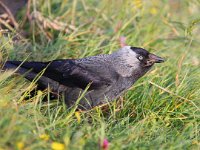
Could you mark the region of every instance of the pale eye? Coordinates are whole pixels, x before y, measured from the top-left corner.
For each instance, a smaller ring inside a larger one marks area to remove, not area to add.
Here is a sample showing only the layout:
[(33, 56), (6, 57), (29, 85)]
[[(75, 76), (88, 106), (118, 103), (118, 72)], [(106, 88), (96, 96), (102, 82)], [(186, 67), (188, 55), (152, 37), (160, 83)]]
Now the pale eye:
[(143, 60), (143, 56), (139, 56), (138, 58), (139, 60)]

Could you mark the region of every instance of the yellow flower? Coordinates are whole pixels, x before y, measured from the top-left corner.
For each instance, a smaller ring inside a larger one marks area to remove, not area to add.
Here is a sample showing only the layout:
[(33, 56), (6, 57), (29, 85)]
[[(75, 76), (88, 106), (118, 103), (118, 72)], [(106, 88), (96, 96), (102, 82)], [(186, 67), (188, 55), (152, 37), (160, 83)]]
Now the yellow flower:
[(154, 7), (153, 6), (150, 10), (150, 12), (152, 15), (156, 15), (158, 12), (156, 8)]
[(43, 141), (48, 141), (49, 139), (49, 135), (45, 134), (41, 134), (40, 136), (39, 134), (40, 139), (45, 140)]
[(81, 112), (75, 112), (75, 115), (77, 119), (77, 120), (79, 124), (81, 120), (80, 113)]
[(38, 96), (40, 96), (44, 93), (42, 91), (38, 90), (37, 93)]
[(22, 142), (18, 142), (17, 145), (17, 149), (20, 150), (24, 149), (24, 143)]
[(198, 145), (200, 143), (196, 140), (195, 140), (193, 141), (192, 142), (193, 145)]
[(135, 7), (139, 9), (142, 8), (143, 5), (142, 0), (133, 0), (133, 3)]
[(51, 148), (54, 150), (64, 150), (65, 148), (64, 144), (58, 142), (54, 142), (51, 144)]

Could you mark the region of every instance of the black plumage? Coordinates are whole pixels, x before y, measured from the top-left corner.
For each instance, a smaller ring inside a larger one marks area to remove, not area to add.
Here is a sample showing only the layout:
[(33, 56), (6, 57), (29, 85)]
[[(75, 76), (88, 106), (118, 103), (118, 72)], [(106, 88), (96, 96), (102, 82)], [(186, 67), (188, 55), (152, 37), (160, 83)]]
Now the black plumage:
[(119, 96), (126, 90), (137, 80), (147, 72), (155, 62), (162, 62), (163, 59), (155, 55), (151, 54), (147, 51), (141, 48), (127, 46), (112, 54), (108, 55), (101, 55), (89, 57), (81, 59), (74, 59), (56, 60), (48, 62), (31, 62), (11, 61), (7, 61), (4, 66), (2, 70), (12, 69), (16, 69), (18, 66), (17, 73), (20, 74), (24, 74), (25, 78), (31, 81), (39, 74), (37, 73), (42, 73), (42, 75), (37, 82), (39, 89), (44, 89), (48, 87), (55, 93), (60, 95), (64, 95), (65, 102), (68, 106), (72, 106), (87, 86), (90, 84), (89, 88), (85, 96), (80, 100), (78, 108), (86, 110), (98, 105), (108, 102)]

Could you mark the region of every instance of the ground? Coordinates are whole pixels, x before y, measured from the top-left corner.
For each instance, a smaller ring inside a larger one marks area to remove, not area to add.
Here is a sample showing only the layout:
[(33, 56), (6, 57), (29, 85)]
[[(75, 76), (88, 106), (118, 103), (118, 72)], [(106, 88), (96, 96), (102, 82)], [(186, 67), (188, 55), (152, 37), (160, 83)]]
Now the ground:
[[(119, 37), (125, 37), (127, 45), (142, 47), (162, 57), (166, 58), (166, 62), (162, 64), (156, 64), (148, 74), (143, 77), (135, 84), (122, 96), (108, 105), (107, 110), (100, 108), (96, 108), (90, 111), (84, 112), (75, 112), (75, 108), (68, 109), (62, 101), (57, 100), (42, 102), (43, 97), (49, 94), (44, 91), (37, 91), (35, 96), (31, 98), (28, 97), (30, 91), (35, 86), (34, 82), (31, 83), (21, 77), (14, 75), (12, 71), (0, 73), (0, 150), (9, 149), (56, 149), (128, 149), (200, 149), (200, 39), (200, 28), (199, 24), (200, 4), (199, 0), (162, 1), (154, 0), (149, 1), (141, 0), (104, 0), (100, 1), (94, 0), (76, 0), (72, 1), (62, 0), (53, 0), (41, 1), (31, 0), (31, 10), (40, 12), (44, 18), (48, 18), (50, 22), (57, 21), (66, 25), (71, 25), (70, 30), (60, 31), (52, 27), (43, 27), (40, 21), (32, 21), (32, 25), (27, 21), (24, 25), (24, 30), (28, 33), (27, 37), (16, 40), (12, 39), (18, 32), (14, 30), (5, 35), (0, 33), (0, 40), (1, 62), (7, 59), (14, 60), (25, 60), (46, 61), (54, 59), (77, 58), (99, 54), (103, 54), (110, 53), (120, 48)], [(17, 15), (20, 25), (24, 11)]]

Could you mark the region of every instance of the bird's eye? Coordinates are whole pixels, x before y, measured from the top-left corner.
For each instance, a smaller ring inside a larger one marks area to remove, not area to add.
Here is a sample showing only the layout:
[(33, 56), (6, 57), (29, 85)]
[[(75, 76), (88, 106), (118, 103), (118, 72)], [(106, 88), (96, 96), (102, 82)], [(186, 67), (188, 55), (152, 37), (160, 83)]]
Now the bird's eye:
[(138, 58), (139, 60), (143, 60), (143, 56), (139, 56)]

